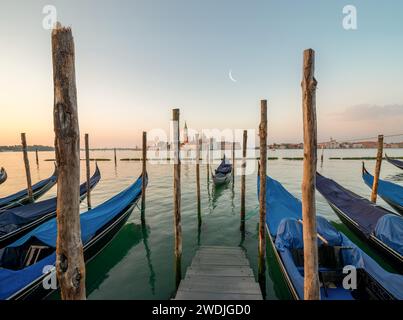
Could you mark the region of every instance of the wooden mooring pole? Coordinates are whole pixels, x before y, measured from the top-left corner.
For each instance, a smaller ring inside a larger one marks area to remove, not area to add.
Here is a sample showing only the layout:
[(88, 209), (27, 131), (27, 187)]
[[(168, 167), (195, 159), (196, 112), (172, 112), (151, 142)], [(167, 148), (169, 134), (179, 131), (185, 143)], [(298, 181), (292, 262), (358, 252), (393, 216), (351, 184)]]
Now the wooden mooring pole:
[(26, 135), (25, 133), (21, 133), (21, 141), (22, 145), (23, 157), (25, 168), (27, 184), (28, 198), (30, 202), (33, 202), (34, 201), (33, 197), (32, 184), (30, 168), (28, 155), (27, 148)]
[(321, 151), (322, 151), (321, 154), (321, 163), (323, 166), (324, 156), (324, 148), (322, 144)]
[(180, 153), (179, 120), (180, 113), (179, 109), (173, 109), (173, 124), (174, 160), (174, 218), (175, 240), (175, 269), (176, 285), (178, 288), (181, 278), (181, 268), (182, 246), (182, 240), (181, 217), (181, 168)]
[(372, 188), (371, 198), (371, 202), (376, 203), (379, 179), (383, 155), (383, 142), (384, 136), (382, 135), (378, 135), (378, 139), (377, 154), (375, 171)]
[(71, 29), (63, 27), (58, 22), (52, 33), (52, 47), (54, 94), (54, 121), (56, 161), (58, 169), (57, 206), (57, 229), (56, 256), (56, 269), (62, 300), (73, 300), (86, 299), (85, 277), (85, 267), (81, 235), (79, 210), (80, 162), (80, 141), (77, 107), (77, 98), (75, 76), (75, 63), (74, 42)]
[(243, 144), (242, 155), (241, 176), (241, 210), (240, 214), (241, 218), (241, 222), (240, 229), (243, 234), (245, 230), (245, 200), (246, 188), (245, 186), (246, 182), (245, 177), (246, 163), (246, 159), (247, 139), (247, 130), (243, 130)]
[(141, 211), (141, 220), (143, 221), (145, 218), (145, 211), (146, 191), (146, 184), (144, 183), (146, 175), (147, 175), (146, 163), (147, 159), (147, 132), (143, 132), (142, 137), (142, 177), (143, 181), (142, 186), (142, 192)]
[(207, 186), (208, 188), (210, 173), (210, 143), (207, 144), (207, 149), (206, 153), (207, 153), (206, 157), (207, 167), (206, 169), (207, 173)]
[(304, 300), (316, 300), (320, 299), (318, 268), (318, 252), (316, 222), (315, 191), (316, 177), (317, 155), (317, 135), (316, 112), (316, 90), (317, 82), (314, 76), (314, 66), (315, 54), (312, 49), (304, 50), (303, 61), (303, 75), (302, 86), (303, 108), (303, 129), (304, 153), (303, 170), (302, 193), (303, 240), (304, 246)]
[(200, 183), (200, 143), (199, 134), (194, 135), (196, 136), (196, 183), (197, 203), (197, 210), (199, 219), (199, 225), (200, 223), (201, 216), (200, 218), (201, 210), (201, 202)]
[(114, 148), (114, 163), (116, 167), (117, 165), (117, 159), (116, 148)]
[(261, 120), (259, 128), (260, 148), (260, 170), (259, 174), (260, 178), (259, 206), (259, 242), (258, 253), (259, 251), (258, 270), (259, 278), (263, 277), (265, 273), (266, 239), (266, 233), (265, 229), (266, 221), (266, 177), (267, 155), (267, 100), (261, 100)]
[(39, 161), (38, 150), (36, 147), (35, 151), (36, 159), (36, 164), (38, 168), (39, 166)]
[(235, 177), (235, 141), (233, 141), (232, 146), (232, 165), (233, 169), (232, 176), (232, 182), (234, 185)]
[(89, 136), (86, 132), (85, 137), (85, 146), (86, 166), (86, 178), (87, 198), (87, 205), (88, 209), (91, 209), (91, 197), (90, 178), (90, 163), (89, 144)]

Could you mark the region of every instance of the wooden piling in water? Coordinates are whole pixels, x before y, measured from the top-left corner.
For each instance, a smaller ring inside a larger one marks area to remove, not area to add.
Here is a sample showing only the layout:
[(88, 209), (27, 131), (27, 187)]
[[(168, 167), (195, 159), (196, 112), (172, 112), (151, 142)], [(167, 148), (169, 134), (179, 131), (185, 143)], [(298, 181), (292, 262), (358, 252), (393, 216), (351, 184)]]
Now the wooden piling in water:
[(323, 165), (324, 155), (324, 148), (322, 145), (321, 149), (322, 153), (321, 151), (321, 162)]
[(56, 161), (58, 169), (57, 206), (57, 229), (56, 256), (56, 269), (62, 300), (73, 300), (86, 299), (85, 277), (85, 267), (81, 235), (79, 210), (80, 162), (80, 141), (77, 107), (77, 98), (75, 76), (75, 63), (74, 42), (71, 29), (63, 27), (58, 22), (52, 33), (52, 47), (54, 94), (54, 121)]
[(114, 148), (114, 161), (116, 167), (117, 165), (117, 161), (116, 148)]
[(173, 121), (174, 163), (174, 218), (175, 240), (175, 269), (176, 285), (178, 288), (181, 278), (181, 268), (182, 246), (181, 212), (181, 168), (180, 153), (179, 120), (180, 113), (179, 109), (173, 109)]
[(243, 133), (242, 161), (241, 170), (241, 211), (240, 213), (241, 223), (240, 229), (243, 233), (245, 230), (245, 200), (246, 188), (245, 186), (246, 182), (245, 177), (246, 163), (246, 159), (247, 139), (247, 130), (244, 130)]
[[(147, 156), (147, 132), (143, 132), (142, 137), (142, 178), (144, 182), (147, 174), (146, 166)], [(141, 211), (141, 216), (142, 222), (145, 218), (145, 209), (146, 189), (146, 184), (142, 182), (142, 192)]]
[(86, 166), (86, 178), (87, 198), (87, 205), (88, 209), (91, 209), (91, 197), (90, 178), (90, 163), (89, 144), (89, 136), (86, 132), (85, 137), (85, 146)]
[(200, 143), (199, 134), (196, 134), (196, 183), (197, 203), (197, 211), (199, 215), (201, 212), (201, 203), (200, 184)]
[(206, 154), (207, 169), (206, 167), (207, 175), (207, 188), (208, 186), (210, 175), (210, 147), (211, 147), (209, 142), (207, 146), (207, 152), (206, 150), (207, 156)]
[(36, 159), (36, 164), (38, 168), (39, 166), (39, 161), (38, 150), (36, 147), (35, 151)]
[(232, 146), (232, 165), (233, 169), (232, 176), (232, 182), (234, 185), (235, 177), (235, 141), (233, 141)]
[(34, 201), (33, 197), (32, 184), (30, 169), (28, 154), (27, 150), (26, 135), (25, 133), (21, 133), (21, 141), (22, 145), (23, 157), (26, 175), (27, 185), (28, 197), (30, 202), (32, 202)]
[(261, 121), (259, 127), (260, 149), (260, 168), (259, 172), (260, 180), (259, 205), (259, 251), (258, 269), (259, 279), (265, 272), (265, 265), (266, 243), (266, 233), (265, 229), (266, 221), (266, 177), (267, 155), (267, 100), (261, 100)]
[(384, 136), (382, 135), (378, 135), (378, 140), (377, 153), (376, 164), (373, 182), (372, 189), (371, 198), (371, 202), (376, 203), (377, 198), (377, 194), (379, 179), (381, 168), (383, 153), (383, 142)]
[(315, 193), (317, 157), (317, 136), (316, 113), (316, 90), (317, 82), (314, 76), (314, 66), (315, 54), (312, 49), (304, 50), (303, 61), (302, 99), (303, 101), (303, 128), (304, 150), (303, 172), (302, 191), (302, 206), (303, 228), (304, 258), (304, 300), (316, 300), (320, 299), (318, 270), (318, 248), (317, 243)]

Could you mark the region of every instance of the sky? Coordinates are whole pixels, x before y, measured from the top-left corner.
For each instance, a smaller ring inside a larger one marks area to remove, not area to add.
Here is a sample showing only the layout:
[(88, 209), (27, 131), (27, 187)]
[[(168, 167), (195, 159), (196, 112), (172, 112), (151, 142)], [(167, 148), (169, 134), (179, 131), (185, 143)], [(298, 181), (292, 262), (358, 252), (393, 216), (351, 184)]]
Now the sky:
[[(76, 72), (80, 129), (81, 135), (89, 132), (92, 147), (130, 147), (141, 144), (141, 132), (157, 128), (168, 131), (173, 108), (180, 108), (182, 124), (185, 119), (189, 127), (197, 130), (217, 128), (243, 129), (258, 128), (260, 99), (268, 99), (268, 142), (302, 142), (302, 107), (301, 100), (302, 56), (304, 49), (313, 48), (316, 53), (315, 76), (318, 82), (317, 101), (318, 140), (326, 142), (330, 138), (349, 139), (386, 134), (403, 133), (403, 1), (349, 0), (311, 0), (217, 1), (164, 0), (120, 1), (86, 0), (82, 1), (0, 0), (0, 108), (1, 112), (0, 145), (20, 144), (20, 132), (26, 132), (29, 144), (53, 145), (53, 89), (50, 30), (43, 29), (44, 5), (53, 5), (57, 11), (57, 18), (63, 25), (72, 27), (76, 52)], [(353, 4), (357, 11), (357, 30), (343, 29), (343, 7)]]

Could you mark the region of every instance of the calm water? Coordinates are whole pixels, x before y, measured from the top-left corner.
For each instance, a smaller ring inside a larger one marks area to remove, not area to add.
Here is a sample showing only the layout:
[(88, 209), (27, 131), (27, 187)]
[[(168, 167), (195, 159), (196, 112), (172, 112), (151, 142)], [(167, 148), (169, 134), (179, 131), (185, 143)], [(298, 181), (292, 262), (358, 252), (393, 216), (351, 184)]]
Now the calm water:
[[(173, 166), (166, 164), (148, 164), (149, 182), (146, 197), (146, 227), (141, 227), (139, 209), (136, 207), (128, 221), (115, 238), (98, 256), (87, 265), (87, 293), (89, 299), (170, 299), (175, 289), (173, 243), (173, 190)], [(258, 204), (256, 192), (256, 178), (257, 162), (251, 159), (246, 165), (254, 172), (246, 176), (246, 204), (247, 214), (245, 239), (242, 241), (239, 230), (240, 194), (240, 176), (235, 176), (235, 184), (216, 189), (207, 180), (207, 170), (205, 165), (201, 165), (202, 227), (198, 233), (195, 173), (195, 166), (191, 164), (182, 164), (182, 187), (183, 275), (189, 265), (198, 245), (223, 245), (244, 247), (256, 275), (257, 269), (257, 242)], [(319, 163), (318, 170), (325, 175), (334, 179), (346, 187), (363, 196), (370, 197), (370, 190), (363, 182), (361, 176), (361, 161), (354, 160), (346, 161), (327, 159), (336, 156), (375, 156), (377, 150), (325, 150), (325, 160), (322, 168)], [(103, 177), (92, 193), (93, 206), (101, 203), (132, 183), (141, 172), (141, 162), (134, 161), (128, 162), (119, 161), (116, 168), (113, 161), (98, 163)], [(301, 194), (302, 161), (281, 160), (282, 157), (302, 157), (302, 150), (278, 150), (269, 152), (269, 156), (281, 158), (268, 162), (268, 171), (270, 175), (281, 182), (291, 193), (300, 198)], [(26, 187), (21, 153), (0, 153), (0, 165), (7, 169), (9, 179), (0, 188), (0, 198)], [(288, 299), (289, 295), (280, 275), (279, 270), (273, 259), (273, 253), (268, 249), (268, 259), (266, 293), (267, 299)], [(331, 220), (354, 241), (386, 267), (390, 268), (346, 229), (321, 196), (317, 193), (317, 208), (319, 213)], [(41, 152), (39, 169), (36, 165), (34, 153), (30, 153), (31, 170), (33, 182), (46, 178), (53, 172), (53, 163), (42, 160), (55, 157), (53, 152)], [(403, 172), (384, 161), (382, 168), (381, 177), (403, 185)], [(140, 152), (128, 151), (118, 151), (118, 159), (140, 157)], [(90, 156), (113, 159), (113, 151), (93, 151)], [(387, 150), (390, 155), (403, 156), (403, 150)], [(56, 186), (44, 196), (41, 200), (55, 196)], [(366, 161), (367, 169), (373, 172), (375, 161)], [(390, 209), (388, 205), (379, 199), (380, 204)], [(82, 211), (86, 210), (85, 201), (81, 205)], [(84, 163), (82, 163), (82, 179), (84, 179)], [(91, 167), (93, 172), (95, 166), (92, 162)]]

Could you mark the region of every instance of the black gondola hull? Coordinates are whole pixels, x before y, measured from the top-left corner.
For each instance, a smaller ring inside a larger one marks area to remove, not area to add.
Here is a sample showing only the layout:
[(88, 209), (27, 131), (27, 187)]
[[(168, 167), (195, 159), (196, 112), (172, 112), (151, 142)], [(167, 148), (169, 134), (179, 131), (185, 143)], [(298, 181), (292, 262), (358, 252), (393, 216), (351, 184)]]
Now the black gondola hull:
[(394, 251), (383, 243), (378, 240), (372, 234), (369, 238), (364, 234), (352, 220), (339, 209), (335, 206), (332, 203), (328, 202), (331, 207), (336, 214), (343, 223), (363, 241), (367, 243), (386, 259), (392, 266), (398, 270), (403, 270), (403, 260), (401, 256), (400, 256)]

